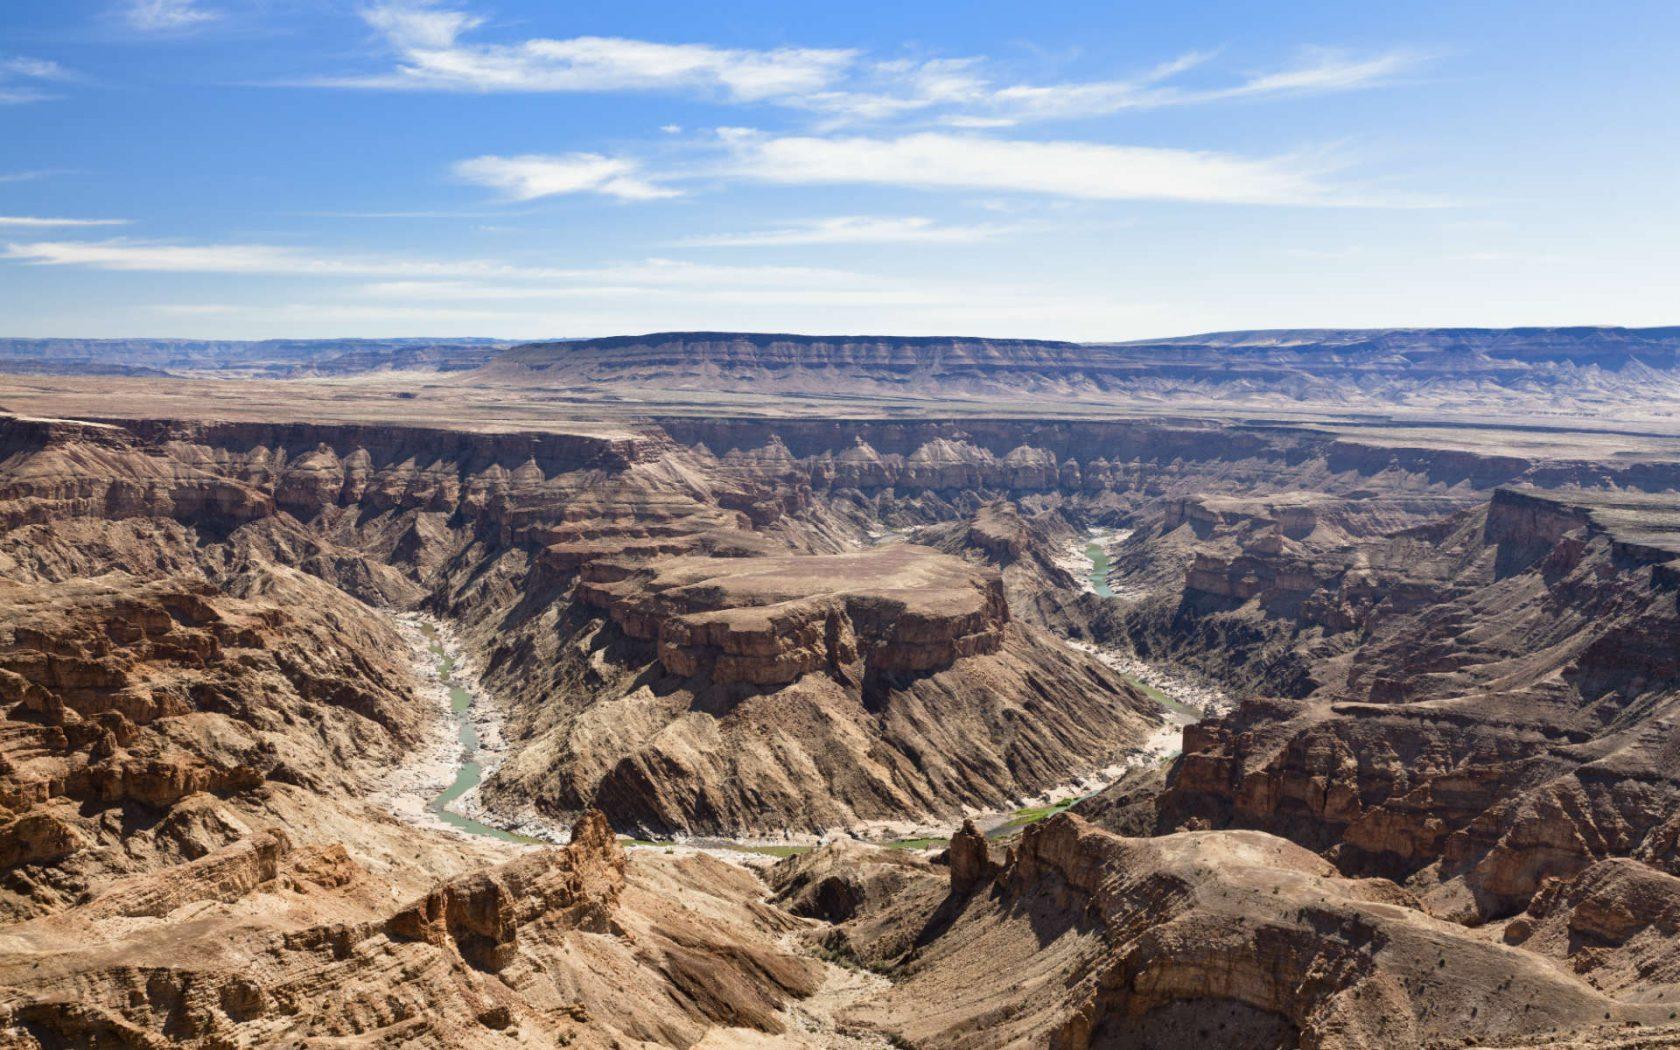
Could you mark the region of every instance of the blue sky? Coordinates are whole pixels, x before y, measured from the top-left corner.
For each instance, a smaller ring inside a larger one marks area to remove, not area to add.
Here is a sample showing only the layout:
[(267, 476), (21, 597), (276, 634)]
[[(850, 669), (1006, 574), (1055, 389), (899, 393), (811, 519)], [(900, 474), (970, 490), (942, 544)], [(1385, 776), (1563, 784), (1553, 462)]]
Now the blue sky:
[(0, 335), (222, 337), (393, 335), (560, 337), (684, 328), (1125, 339), (1239, 327), (1680, 323), (1680, 3), (1475, 3), (560, 3), (517, 0), (9, 0), (0, 11)]

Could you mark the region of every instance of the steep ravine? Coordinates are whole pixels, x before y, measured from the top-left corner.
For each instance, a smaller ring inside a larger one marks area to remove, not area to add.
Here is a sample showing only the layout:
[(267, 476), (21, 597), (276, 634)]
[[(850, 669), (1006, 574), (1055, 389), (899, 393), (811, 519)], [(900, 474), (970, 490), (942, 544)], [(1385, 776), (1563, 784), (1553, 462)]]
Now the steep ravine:
[[(411, 645), (414, 671), (439, 704), (442, 730), (394, 773), (386, 804), (408, 820), (519, 845), (565, 841), (567, 829), (527, 804), (515, 813), (503, 793), (500, 806), (487, 802), (479, 787), (506, 755), (502, 708), (473, 670), (454, 630), (430, 614), (404, 613), (395, 622)], [(1067, 643), (1094, 654), (1160, 703), (1165, 717), (1159, 730), (1124, 760), (1096, 769), (998, 809), (972, 808), (962, 815), (987, 832), (1002, 834), (1105, 788), (1135, 767), (1175, 757), (1180, 750), (1183, 727), (1195, 721), (1210, 706), (1223, 706), (1223, 697), (1166, 668), (1145, 664), (1128, 655), (1078, 642)], [(837, 837), (856, 837), (879, 842), (943, 843), (949, 824), (909, 818), (871, 822), (815, 835), (788, 828), (746, 838), (678, 835), (662, 841), (625, 840), (633, 848), (663, 848), (670, 844), (717, 852), (724, 859), (757, 857), (808, 848)], [(1081, 552), (1087, 563), (1082, 575), (1097, 594), (1106, 589), (1107, 546), (1124, 538), (1124, 531), (1094, 530)]]
[[(503, 792), (494, 804), (478, 789), (506, 755), (502, 709), (470, 665), (452, 628), (427, 614), (405, 613), (395, 623), (410, 645), (414, 675), (423, 683), (438, 712), (424, 744), (395, 768), (377, 799), (394, 813), (413, 823), (516, 845), (565, 842), (569, 831), (528, 805), (514, 809)], [(674, 845), (717, 853), (722, 859), (746, 859), (806, 849), (837, 838), (858, 838), (882, 842), (943, 841), (952, 824), (907, 816), (904, 820), (883, 820), (814, 834), (794, 829), (775, 830), (745, 838), (680, 834), (654, 841), (625, 839), (630, 848), (664, 848)], [(1137, 765), (1164, 758), (1169, 738), (1176, 747), (1178, 722), (1171, 718), (1144, 746), (1112, 763), (996, 809), (972, 808), (962, 815), (986, 829), (1018, 828), (1022, 813), (1035, 813), (1102, 790)]]

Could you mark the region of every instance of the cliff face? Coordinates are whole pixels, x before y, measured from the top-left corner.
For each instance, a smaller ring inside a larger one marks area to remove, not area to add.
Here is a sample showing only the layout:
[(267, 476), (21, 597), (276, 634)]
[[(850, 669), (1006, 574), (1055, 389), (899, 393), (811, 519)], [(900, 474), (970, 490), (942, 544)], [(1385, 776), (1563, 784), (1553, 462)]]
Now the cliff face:
[(799, 370), (866, 374), (876, 372), (904, 377), (952, 375), (985, 371), (1022, 371), (1075, 368), (1085, 349), (1074, 343), (1048, 341), (883, 337), (823, 337), (736, 333), (661, 333), (643, 337), (636, 336), (522, 345), (499, 354), (494, 367), (499, 371), (525, 370), (559, 376), (580, 376), (595, 380), (630, 375), (672, 376), (704, 371), (746, 377), (760, 372), (783, 373)]
[(679, 444), (717, 456), (726, 474), (741, 482), (770, 482), (823, 494), (853, 494), (869, 499), (935, 494), (947, 498), (970, 491), (1015, 498), (1044, 492), (1095, 502), (1108, 498), (1132, 510), (1157, 499), (1228, 499), (1242, 512), (1317, 519), (1352, 532), (1405, 525), (1481, 501), (1497, 487), (1529, 483), (1547, 488), (1619, 486), (1651, 492), (1680, 487), (1680, 466), (1663, 455), (1617, 462), (1589, 454), (1576, 458), (1558, 449), (1523, 456), (1500, 450), (1404, 443), (1378, 432), (1368, 440), (1295, 427), (1156, 420), (1043, 420), (978, 418), (955, 420), (712, 420), (660, 417), (659, 428)]
[[(1677, 864), (1667, 815), (1680, 790), (1666, 760), (1676, 662), (1667, 656), (1680, 636), (1670, 564), (1680, 556), (1669, 503), (1663, 498), (1499, 491), (1481, 513), (1327, 549), (1250, 536), (1234, 559), (1208, 558), (1193, 568), (1175, 618), (1228, 625), (1220, 636), (1234, 639), (1240, 623), (1261, 651), (1285, 652), (1305, 673), (1295, 701), (1253, 699), (1226, 718), (1192, 728), (1159, 807), (1163, 830), (1193, 821), (1269, 830), (1325, 852), (1346, 871), (1409, 879), (1436, 913), (1477, 922), (1521, 910), (1547, 878), (1571, 875), (1605, 856), (1636, 856), (1667, 871)], [(1223, 656), (1230, 665), (1261, 654)]]
[(729, 829), (814, 831), (872, 821), (914, 821), (949, 815), (963, 806), (998, 808), (1121, 757), (1142, 743), (1159, 717), (1152, 702), (1091, 657), (1058, 645), (1036, 629), (1012, 623), (998, 574), (917, 546), (895, 545), (851, 554), (601, 560), (585, 566), (575, 590), (582, 614), (550, 650), (541, 636), (516, 632), (490, 654), (491, 681), (514, 697), (517, 729), (536, 741), (506, 767), (491, 789), (504, 799), (532, 798), (559, 811), (600, 804), (623, 826), (655, 832), (721, 833)]
[[(1661, 676), (1661, 661), (1616, 631), (1570, 634), (1557, 602), (1588, 618), (1614, 603), (1590, 585), (1599, 566), (1667, 581), (1666, 528), (1634, 500), (1581, 511), (1531, 493), (1501, 492), (1483, 517), (1416, 524), (1472, 503), (1486, 478), (1560, 470), (1558, 464), (1350, 442), (1303, 430), (1139, 422), (873, 422), (681, 422), (659, 427), (582, 426), (560, 433), (438, 431), (353, 426), (147, 423), (130, 427), (9, 419), (1, 512), (14, 524), (0, 561), (46, 580), (92, 574), (121, 561), (216, 582), (252, 561), (287, 563), (376, 603), (431, 602), (473, 624), (503, 626), (469, 632), (526, 725), (534, 751), (491, 790), (531, 791), (565, 813), (598, 801), (654, 829), (711, 828), (790, 815), (806, 827), (996, 801), (1108, 760), (1135, 741), (1147, 721), (1133, 697), (1080, 656), (1051, 660), (1032, 630), (1010, 623), (1009, 601), (1023, 602), (1032, 622), (1085, 631), (1097, 613), (1045, 597), (1067, 581), (1042, 555), (1050, 535), (1019, 509), (982, 510), (997, 492), (1080, 516), (1159, 513), (1115, 558), (1123, 572), (1151, 549), (1183, 579), (1177, 604), (1140, 607), (1120, 629), (1140, 648), (1287, 696), (1391, 704), (1506, 686), (1497, 660), (1468, 665), (1461, 626), (1488, 613), (1529, 616), (1549, 645), (1578, 638), (1582, 662), (1568, 689), (1633, 688), (1629, 667)], [(826, 797), (812, 804), (785, 774), (764, 817), (745, 796), (681, 795), (668, 785), (741, 776), (738, 756), (712, 757), (721, 739), (730, 747), (793, 747)], [(1049, 728), (1016, 729), (1011, 701), (968, 708), (971, 744), (930, 731), (909, 716), (948, 688), (972, 703), (995, 675), (1049, 699)], [(948, 551), (997, 567), (1003, 580), (920, 553), (850, 552), (873, 521), (967, 518), (966, 532), (929, 535)], [(860, 773), (847, 773), (776, 731), (775, 705), (793, 703), (835, 754), (869, 753)], [(1390, 845), (1381, 811), (1348, 849), (1430, 862), (1443, 834), (1417, 832), (1423, 845)], [(1288, 809), (1258, 782), (1222, 802), (1185, 803), (1187, 813)], [(637, 683), (647, 667), (682, 687), (694, 710)], [(1200, 739), (1184, 765), (1186, 786), (1204, 757), (1221, 748)], [(1533, 641), (1514, 632), (1490, 645), (1502, 660)], [(1360, 786), (1362, 812), (1391, 788)], [(548, 710), (555, 690), (585, 699)], [(1091, 699), (1083, 680), (1114, 686)]]
[(478, 367), (510, 343), (486, 339), (343, 339), (305, 340), (283, 339), (256, 341), (161, 339), (48, 339), (0, 338), (0, 370), (92, 374), (120, 370), (119, 374), (167, 375), (172, 371), (230, 371), (246, 374), (341, 374), (397, 368), (450, 370)]

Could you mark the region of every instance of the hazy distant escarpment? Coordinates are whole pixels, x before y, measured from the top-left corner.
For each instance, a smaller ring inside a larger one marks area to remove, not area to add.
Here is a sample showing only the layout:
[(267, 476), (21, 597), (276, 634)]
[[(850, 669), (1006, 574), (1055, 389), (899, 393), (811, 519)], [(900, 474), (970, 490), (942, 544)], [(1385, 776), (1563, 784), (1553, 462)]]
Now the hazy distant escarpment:
[(895, 381), (947, 381), (1008, 373), (1052, 375), (1089, 366), (1090, 346), (1037, 339), (976, 339), (929, 336), (807, 336), (749, 333), (657, 333), (552, 343), (531, 343), (499, 353), (491, 370), (506, 376), (528, 373), (587, 381), (617, 381), (635, 378), (669, 378), (727, 383), (765, 378), (797, 378), (803, 373), (825, 373), (860, 380)]
[(524, 393), (546, 400), (558, 389), (571, 401), (640, 403), (767, 395), (876, 402), (947, 400), (1202, 410), (1355, 412), (1428, 411), (1466, 415), (1585, 416), (1652, 420), (1680, 396), (1680, 328), (1520, 328), (1295, 329), (1227, 332), (1130, 342), (1078, 343), (1039, 339), (681, 332), (522, 343), (488, 339), (279, 340), (259, 341), (0, 339), (0, 372), (157, 375), (161, 373), (280, 379), (430, 374), (438, 385), (489, 390), (500, 400)]
[(0, 338), (0, 372), (31, 374), (84, 374), (156, 376), (196, 372), (236, 372), (255, 376), (289, 378), (323, 375), (342, 375), (391, 370), (460, 371), (482, 366), (511, 342), (476, 338), (309, 339), (215, 340), (142, 338), (94, 339), (60, 338)]
[(1081, 344), (1041, 340), (872, 336), (820, 336), (695, 332), (528, 344), (501, 352), (473, 378), (495, 383), (608, 391), (630, 396), (649, 386), (678, 391), (772, 392), (813, 396), (1014, 398), (1291, 404), (1317, 403), (1378, 408), (1417, 406), (1487, 409), (1516, 406), (1540, 394), (1556, 399), (1559, 410), (1602, 411), (1607, 405), (1644, 403), (1654, 396), (1680, 396), (1680, 328), (1586, 328), (1338, 330), (1328, 329), (1235, 332), (1126, 343)]

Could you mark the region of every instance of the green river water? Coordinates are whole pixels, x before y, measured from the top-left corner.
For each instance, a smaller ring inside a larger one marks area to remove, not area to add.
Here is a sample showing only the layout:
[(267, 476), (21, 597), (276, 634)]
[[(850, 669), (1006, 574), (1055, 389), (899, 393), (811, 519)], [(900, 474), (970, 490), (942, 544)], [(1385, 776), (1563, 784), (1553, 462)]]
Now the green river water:
[(452, 811), (449, 806), (479, 784), (483, 774), (482, 766), (476, 758), (480, 742), (473, 722), (469, 715), (473, 697), (454, 676), (455, 660), (445, 651), (434, 629), (427, 625), (423, 629), (431, 652), (436, 660), (439, 677), (448, 690), (452, 711), (459, 725), (458, 738), (462, 748), (462, 757), (455, 780), (428, 805), (429, 810), (445, 823), (469, 833), (516, 843), (534, 843), (540, 840), (494, 827)]
[(1090, 543), (1086, 552), (1092, 563), (1090, 582), (1096, 593), (1102, 597), (1113, 597), (1113, 592), (1107, 579), (1110, 567), (1110, 558), (1105, 548), (1100, 543)]

